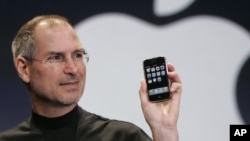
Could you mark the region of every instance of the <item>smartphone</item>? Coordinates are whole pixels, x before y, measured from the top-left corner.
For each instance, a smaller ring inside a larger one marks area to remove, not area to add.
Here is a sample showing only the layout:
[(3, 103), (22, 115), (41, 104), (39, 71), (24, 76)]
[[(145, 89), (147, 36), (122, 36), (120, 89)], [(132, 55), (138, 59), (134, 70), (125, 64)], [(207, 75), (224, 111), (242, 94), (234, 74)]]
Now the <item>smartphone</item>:
[(168, 99), (171, 97), (170, 88), (170, 82), (167, 74), (168, 70), (166, 66), (166, 61), (165, 57), (157, 57), (155, 58), (147, 59), (143, 61), (143, 66), (145, 78), (147, 86), (148, 97), (150, 101), (156, 102)]

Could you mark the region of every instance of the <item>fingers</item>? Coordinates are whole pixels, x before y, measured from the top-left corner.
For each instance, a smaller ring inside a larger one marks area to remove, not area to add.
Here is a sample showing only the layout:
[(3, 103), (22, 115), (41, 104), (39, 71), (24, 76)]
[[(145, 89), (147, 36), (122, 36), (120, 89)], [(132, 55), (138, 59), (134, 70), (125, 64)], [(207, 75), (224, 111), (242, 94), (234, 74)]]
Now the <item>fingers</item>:
[(171, 94), (171, 98), (175, 100), (180, 101), (180, 97), (182, 92), (182, 85), (179, 83), (172, 83), (170, 87), (171, 87), (170, 90)]
[(176, 71), (174, 66), (170, 63), (167, 64), (168, 70), (168, 75), (169, 79), (171, 82), (170, 90), (172, 95), (171, 100), (172, 98), (171, 103), (171, 109), (170, 107), (169, 112), (174, 114), (176, 118), (178, 117), (180, 105), (180, 99), (182, 91), (182, 87), (181, 80), (177, 72)]
[(173, 83), (172, 83), (171, 87), (170, 91), (171, 89), (171, 105), (169, 111), (169, 113), (175, 114), (174, 115), (177, 120), (179, 114), (180, 104), (181, 95), (182, 87), (180, 83), (175, 83), (177, 82)]
[(168, 71), (168, 76), (169, 78), (172, 83), (175, 82), (181, 83), (181, 80), (178, 74), (175, 70), (175, 68), (171, 63), (167, 63)]
[(170, 63), (167, 64), (168, 70), (168, 76), (171, 83), (170, 90), (173, 96), (176, 94), (179, 94), (180, 95), (182, 91), (181, 79), (180, 78), (177, 72), (176, 71), (174, 66)]

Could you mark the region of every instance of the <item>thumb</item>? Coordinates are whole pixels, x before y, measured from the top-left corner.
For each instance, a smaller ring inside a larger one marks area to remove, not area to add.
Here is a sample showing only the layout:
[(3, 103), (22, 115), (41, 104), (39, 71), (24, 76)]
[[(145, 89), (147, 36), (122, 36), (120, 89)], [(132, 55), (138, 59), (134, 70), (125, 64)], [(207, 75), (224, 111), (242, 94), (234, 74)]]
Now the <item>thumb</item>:
[(141, 82), (141, 84), (139, 92), (141, 103), (144, 103), (148, 101), (147, 92), (147, 88), (146, 84), (145, 79), (142, 79)]

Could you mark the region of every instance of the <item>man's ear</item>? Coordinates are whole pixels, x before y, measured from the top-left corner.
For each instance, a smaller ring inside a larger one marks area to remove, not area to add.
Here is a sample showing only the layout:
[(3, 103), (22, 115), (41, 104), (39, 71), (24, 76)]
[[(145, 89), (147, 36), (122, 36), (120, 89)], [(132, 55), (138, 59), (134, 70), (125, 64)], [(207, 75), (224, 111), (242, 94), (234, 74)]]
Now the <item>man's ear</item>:
[(30, 78), (28, 77), (30, 77), (29, 66), (28, 68), (29, 63), (26, 59), (20, 56), (16, 58), (15, 61), (15, 65), (17, 72), (19, 76), (22, 80), (23, 82), (28, 83), (30, 82)]

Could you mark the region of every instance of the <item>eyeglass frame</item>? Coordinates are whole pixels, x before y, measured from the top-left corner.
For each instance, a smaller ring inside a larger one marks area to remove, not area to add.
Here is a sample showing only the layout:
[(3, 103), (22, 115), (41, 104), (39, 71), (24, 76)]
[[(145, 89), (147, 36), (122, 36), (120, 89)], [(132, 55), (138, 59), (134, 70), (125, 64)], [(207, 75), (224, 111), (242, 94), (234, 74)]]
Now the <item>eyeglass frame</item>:
[[(51, 52), (49, 57), (46, 59), (45, 59), (29, 58), (25, 56), (22, 56), (29, 61), (36, 61), (40, 62), (44, 64), (50, 63), (51, 64), (55, 64), (66, 63), (67, 59), (69, 59), (69, 57), (64, 57), (66, 56), (62, 53), (58, 52)], [(85, 49), (81, 49), (77, 50), (73, 52), (76, 55), (80, 55), (76, 53), (81, 53), (83, 55), (81, 59), (79, 59), (79, 61), (82, 60), (83, 62), (83, 63), (87, 64), (89, 61), (89, 55)], [(74, 63), (77, 62), (77, 58), (71, 55), (71, 57), (70, 57), (73, 61)], [(58, 56), (62, 57), (58, 60), (55, 59), (55, 57), (59, 57)]]

